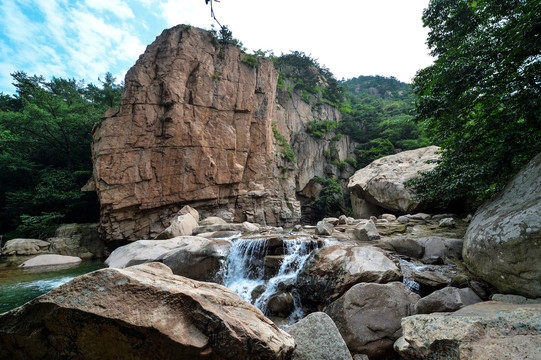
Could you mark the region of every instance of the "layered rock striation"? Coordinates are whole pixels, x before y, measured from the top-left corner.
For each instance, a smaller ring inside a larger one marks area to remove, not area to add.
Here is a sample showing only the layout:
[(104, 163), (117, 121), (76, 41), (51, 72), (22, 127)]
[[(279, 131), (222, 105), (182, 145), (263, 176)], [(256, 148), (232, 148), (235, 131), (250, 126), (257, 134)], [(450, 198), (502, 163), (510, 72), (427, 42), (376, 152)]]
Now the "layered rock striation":
[[(101, 205), (100, 236), (107, 242), (152, 238), (167, 227), (170, 219), (182, 206), (189, 204), (201, 212), (203, 216), (218, 215), (229, 221), (247, 221), (270, 225), (289, 225), (299, 221), (302, 209), (295, 193), (304, 189), (312, 177), (325, 175), (325, 163), (318, 162), (329, 142), (307, 138), (305, 131), (306, 123), (315, 118), (332, 120), (341, 116), (337, 110), (327, 105), (311, 106), (292, 93), (278, 106), (276, 89), (278, 75), (270, 59), (258, 58), (254, 67), (246, 60), (246, 55), (236, 46), (219, 42), (210, 32), (187, 26), (180, 25), (164, 31), (150, 46), (126, 75), (121, 107), (109, 110), (93, 133), (94, 183)], [(300, 161), (291, 163), (283, 154), (284, 141), (290, 143)], [(344, 156), (350, 147), (345, 138), (335, 145)], [(276, 131), (283, 140), (277, 139)]]

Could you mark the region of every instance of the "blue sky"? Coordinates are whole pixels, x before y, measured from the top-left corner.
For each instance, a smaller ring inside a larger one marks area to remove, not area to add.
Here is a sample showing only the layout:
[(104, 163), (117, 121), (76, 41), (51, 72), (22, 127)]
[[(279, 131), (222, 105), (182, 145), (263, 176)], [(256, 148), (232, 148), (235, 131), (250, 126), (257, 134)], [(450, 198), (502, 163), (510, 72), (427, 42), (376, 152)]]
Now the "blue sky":
[[(209, 29), (214, 22), (210, 15), (210, 7), (201, 0), (0, 0), (0, 92), (13, 93), (11, 73), (18, 70), (51, 78), (53, 76), (83, 80), (87, 83), (94, 83), (107, 72), (111, 72), (120, 81), (149, 44), (165, 29), (180, 23)], [(429, 65), (432, 61), (425, 46), (427, 30), (422, 27), (421, 15), (429, 0), (300, 0), (222, 0), (213, 7), (218, 21), (228, 26), (249, 51), (260, 49), (273, 51), (277, 56), (295, 49), (309, 54), (331, 70), (337, 78), (349, 78), (361, 75), (375, 75), (394, 76), (409, 83), (417, 70)]]

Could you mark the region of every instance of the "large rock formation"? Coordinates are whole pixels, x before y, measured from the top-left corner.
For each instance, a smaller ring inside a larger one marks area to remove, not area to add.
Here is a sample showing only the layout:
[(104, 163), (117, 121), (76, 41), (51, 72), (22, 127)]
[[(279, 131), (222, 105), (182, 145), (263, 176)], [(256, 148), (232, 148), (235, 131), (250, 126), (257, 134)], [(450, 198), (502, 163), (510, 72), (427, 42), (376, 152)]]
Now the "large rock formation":
[[(325, 175), (324, 151), (329, 145), (329, 141), (316, 141), (305, 134), (306, 122), (315, 119), (337, 120), (341, 114), (335, 109), (326, 105), (312, 106), (293, 94), (277, 104), (276, 88), (278, 75), (270, 59), (258, 58), (256, 67), (242, 61), (246, 56), (237, 46), (219, 43), (210, 32), (181, 25), (164, 31), (148, 48), (126, 75), (121, 108), (107, 111), (101, 124), (96, 127), (93, 134), (94, 182), (101, 205), (100, 236), (106, 241), (135, 240), (154, 237), (169, 225), (170, 218), (185, 204), (189, 204), (206, 216), (216, 214), (231, 222), (248, 221), (271, 225), (286, 225), (296, 223), (301, 215), (300, 203), (295, 193), (304, 189), (312, 177)], [(291, 144), (299, 160), (295, 163), (288, 162), (281, 151), (286, 144), (277, 140), (273, 130)], [(343, 160), (349, 148), (346, 137), (335, 144)]]
[(401, 319), (414, 314), (414, 304), (419, 300), (420, 296), (410, 291), (406, 285), (400, 282), (392, 282), (387, 284), (364, 283), (355, 285), (340, 298), (331, 304), (326, 311), (335, 323), (351, 352), (356, 352), (368, 355), (370, 359), (393, 359), (393, 344), (401, 335)]
[(217, 360), (288, 359), (295, 346), (293, 338), (278, 328), (262, 314), (260, 310), (244, 301), (229, 289), (217, 284), (200, 282), (173, 275), (165, 264), (151, 263), (123, 269), (104, 269), (79, 277), (24, 305), (0, 316), (0, 359), (66, 359), (70, 358), (89, 359), (209, 359)]
[(311, 253), (297, 277), (296, 285), (304, 305), (328, 303), (335, 300), (354, 285), (363, 282), (384, 283), (403, 280), (400, 270), (384, 251), (378, 248), (370, 246), (353, 246), (346, 244), (338, 244), (321, 248)]
[(541, 297), (541, 267), (539, 262), (541, 258), (541, 154), (539, 154), (511, 180), (502, 193), (482, 205), (477, 211), (471, 221), (464, 239), (463, 258), (470, 270), (494, 286), (499, 292), (519, 294), (530, 298)]
[(418, 172), (426, 172), (431, 170), (437, 165), (433, 162), (440, 157), (440, 148), (435, 145), (423, 148), (401, 152), (397, 154), (384, 157), (376, 160), (364, 168), (359, 170), (350, 178), (348, 187), (351, 192), (353, 210), (356, 217), (367, 217), (378, 214), (370, 213), (378, 210), (374, 206), (397, 212), (412, 213), (422, 209), (423, 205), (415, 196), (411, 190), (404, 187), (404, 182), (420, 176)]
[(416, 315), (402, 319), (403, 336), (395, 342), (394, 348), (405, 360), (438, 359), (477, 359), (481, 360), (498, 359), (538, 359), (541, 346), (541, 328), (540, 321), (541, 305), (517, 305), (494, 302), (484, 302), (465, 307), (453, 313), (437, 313), (426, 315)]

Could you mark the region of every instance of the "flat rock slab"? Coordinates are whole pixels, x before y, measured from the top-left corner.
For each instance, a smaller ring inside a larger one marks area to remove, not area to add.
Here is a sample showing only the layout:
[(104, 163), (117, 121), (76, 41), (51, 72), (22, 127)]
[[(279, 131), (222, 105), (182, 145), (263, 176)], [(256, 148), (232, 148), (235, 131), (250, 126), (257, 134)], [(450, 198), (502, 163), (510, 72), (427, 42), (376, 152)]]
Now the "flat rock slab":
[(173, 275), (168, 267), (160, 263), (150, 263), (123, 269), (106, 268), (81, 276), (18, 308), (0, 315), (0, 359), (7, 359), (165, 359), (218, 360), (225, 359), (246, 360), (289, 359), (295, 346), (293, 337), (278, 328), (255, 307), (241, 299), (238, 295), (221, 285), (196, 281)]
[(82, 259), (78, 257), (53, 254), (45, 254), (43, 255), (39, 255), (32, 258), (19, 265), (19, 267), (29, 268), (34, 267), (47, 266), (72, 265), (80, 263)]

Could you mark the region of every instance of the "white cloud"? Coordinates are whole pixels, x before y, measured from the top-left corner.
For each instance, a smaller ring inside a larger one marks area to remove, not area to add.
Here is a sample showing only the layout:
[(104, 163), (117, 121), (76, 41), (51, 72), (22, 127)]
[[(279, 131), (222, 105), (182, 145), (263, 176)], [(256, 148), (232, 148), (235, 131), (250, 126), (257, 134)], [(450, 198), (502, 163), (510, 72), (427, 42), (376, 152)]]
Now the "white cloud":
[(165, 19), (168, 26), (174, 26), (180, 24), (189, 24), (195, 26), (206, 28), (210, 27), (210, 7), (205, 5), (202, 0), (200, 1), (188, 1), (168, 0), (159, 4), (159, 8), (161, 11), (161, 16)]
[(124, 19), (134, 18), (135, 17), (129, 5), (125, 1), (119, 0), (86, 0), (85, 3), (89, 8), (104, 12), (105, 11), (110, 11), (119, 18)]

